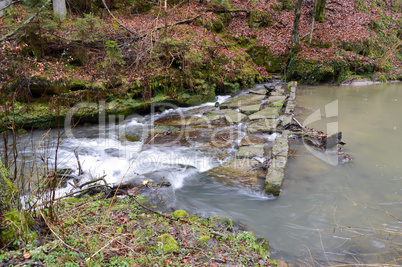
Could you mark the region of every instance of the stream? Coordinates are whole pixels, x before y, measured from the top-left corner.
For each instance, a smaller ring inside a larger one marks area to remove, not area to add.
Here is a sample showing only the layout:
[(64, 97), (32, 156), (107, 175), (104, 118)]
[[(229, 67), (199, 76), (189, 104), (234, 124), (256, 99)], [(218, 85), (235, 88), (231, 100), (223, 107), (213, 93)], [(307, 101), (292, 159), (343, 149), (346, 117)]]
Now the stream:
[[(402, 151), (402, 104), (402, 83), (387, 84), (352, 87), (319, 86), (298, 88), (296, 118), (303, 123), (310, 114), (319, 109), (322, 118), (306, 126), (326, 131), (328, 124), (336, 125), (343, 132), (344, 150), (352, 156), (353, 160), (345, 163), (330, 164), (313, 155), (301, 141), (291, 142), (291, 148), (297, 152), (289, 158), (281, 195), (277, 198), (265, 194), (259, 190), (222, 183), (207, 175), (207, 171), (220, 165), (233, 147), (227, 147), (218, 157), (216, 150), (205, 149), (201, 140), (188, 138), (186, 145), (171, 145), (168, 141), (144, 146), (147, 135), (154, 121), (172, 114), (173, 110), (165, 110), (154, 117), (136, 115), (123, 121), (117, 121), (103, 125), (88, 125), (75, 128), (70, 136), (61, 142), (58, 152), (58, 168), (72, 168), (77, 175), (77, 160), (72, 151), (77, 151), (84, 172), (81, 183), (104, 175), (108, 183), (117, 184), (121, 181), (140, 183), (144, 180), (159, 182), (164, 179), (172, 183), (171, 187), (161, 188), (160, 193), (167, 208), (181, 209), (204, 216), (226, 216), (248, 229), (269, 240), (272, 257), (307, 266), (319, 263), (325, 266), (340, 264), (385, 263), (402, 264)], [(37, 130), (20, 138), (19, 145), (21, 150), (20, 159), (30, 166), (32, 159), (41, 164), (45, 158), (53, 165), (56, 131), (51, 131), (43, 138), (44, 131)], [(197, 111), (214, 109), (215, 102), (191, 108), (181, 108), (180, 112), (192, 112), (197, 116)], [(337, 103), (339, 112), (326, 119), (325, 106), (330, 103)], [(121, 139), (123, 133), (137, 133), (142, 141), (134, 142)], [(58, 191), (59, 195), (71, 192), (73, 188), (72, 183)], [(269, 142), (274, 140), (277, 134), (263, 136)], [(230, 96), (219, 96), (217, 102), (224, 102)], [(236, 130), (239, 136), (245, 136), (240, 125)], [(40, 149), (35, 149), (40, 142)]]

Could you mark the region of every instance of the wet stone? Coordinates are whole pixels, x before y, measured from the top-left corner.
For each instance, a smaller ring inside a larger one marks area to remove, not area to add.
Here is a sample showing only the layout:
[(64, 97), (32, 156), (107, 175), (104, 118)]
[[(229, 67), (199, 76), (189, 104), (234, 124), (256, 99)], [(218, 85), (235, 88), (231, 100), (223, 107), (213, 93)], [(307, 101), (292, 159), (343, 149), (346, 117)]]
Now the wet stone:
[(281, 102), (272, 102), (274, 103), (270, 103), (269, 106), (269, 107), (274, 108), (275, 108), (279, 111), (281, 110), (284, 104)]
[(270, 133), (271, 132), (275, 131), (278, 124), (279, 124), (279, 120), (277, 119), (265, 119), (267, 120), (262, 120), (250, 122), (247, 125), (247, 129), (249, 133), (266, 132)]
[(268, 141), (264, 138), (260, 137), (256, 135), (248, 134), (241, 140), (240, 145), (241, 146), (245, 146), (257, 144), (263, 144), (267, 142)]
[(236, 155), (236, 158), (240, 159), (241, 158), (248, 158), (259, 157), (263, 157), (264, 153), (264, 145), (253, 145), (249, 146), (244, 146), (240, 147)]
[(261, 107), (261, 104), (255, 104), (257, 105), (243, 106), (239, 108), (241, 112), (247, 115), (250, 115), (259, 111)]
[(249, 116), (249, 120), (268, 119), (275, 119), (279, 117), (278, 110), (279, 109), (273, 108), (266, 108), (262, 110)]
[(281, 95), (279, 96), (270, 96), (268, 99), (269, 102), (271, 103), (275, 102), (279, 102), (283, 103), (285, 101), (286, 97), (286, 96)]
[(141, 137), (138, 135), (134, 133), (129, 133), (125, 135), (120, 138), (119, 140), (122, 141), (137, 142), (141, 141)]
[(285, 126), (291, 123), (292, 121), (292, 116), (290, 115), (285, 115), (283, 118), (282, 122), (282, 126)]
[(159, 134), (169, 134), (176, 133), (180, 131), (180, 128), (172, 126), (166, 125), (158, 125), (153, 128), (151, 132), (152, 135)]
[(222, 179), (235, 184), (238, 183), (243, 183), (251, 185), (257, 185), (258, 183), (259, 171), (254, 167), (261, 163), (253, 159), (244, 158), (242, 159), (236, 159), (228, 161), (217, 167), (208, 172), (208, 175), (214, 178)]
[(262, 95), (266, 95), (267, 94), (267, 90), (263, 88), (262, 89), (252, 90), (249, 91), (250, 94)]
[(227, 110), (224, 115), (227, 122), (230, 124), (234, 123), (238, 123), (245, 120), (247, 117), (247, 116), (241, 113), (231, 110)]
[(286, 108), (285, 109), (285, 114), (289, 114), (293, 113), (295, 106), (296, 105), (292, 104), (294, 103), (289, 101), (287, 104)]
[(283, 94), (284, 93), (277, 91), (275, 91), (271, 93), (270, 96), (282, 96)]
[(272, 151), (272, 153), (274, 157), (279, 156), (288, 157), (289, 147), (287, 138), (283, 137), (279, 137), (275, 139), (274, 145)]
[(244, 94), (246, 95), (241, 95), (229, 100), (225, 102), (220, 105), (221, 108), (231, 108), (233, 109), (245, 106), (260, 104), (261, 100), (265, 99), (265, 95), (258, 95)]
[(268, 172), (266, 177), (264, 190), (267, 194), (271, 194), (275, 196), (279, 196), (284, 177), (284, 169), (282, 168), (275, 168), (269, 167)]
[(221, 116), (219, 115), (212, 115), (208, 114), (203, 116), (202, 116), (198, 118), (193, 119), (190, 123), (192, 125), (204, 124), (213, 123), (213, 122), (221, 119)]

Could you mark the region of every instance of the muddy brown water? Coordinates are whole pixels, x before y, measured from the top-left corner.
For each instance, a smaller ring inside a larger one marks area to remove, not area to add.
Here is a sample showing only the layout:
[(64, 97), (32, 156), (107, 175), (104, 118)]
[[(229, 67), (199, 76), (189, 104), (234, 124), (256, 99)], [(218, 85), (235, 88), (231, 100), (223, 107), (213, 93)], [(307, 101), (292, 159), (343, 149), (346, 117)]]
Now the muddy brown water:
[[(221, 163), (226, 154), (204, 148), (201, 140), (187, 144), (188, 140), (184, 138), (181, 146), (158, 143), (141, 151), (142, 142), (121, 141), (121, 132), (141, 134), (151, 129), (152, 118), (135, 116), (124, 121), (102, 127), (92, 125), (73, 129), (73, 138), (67, 138), (61, 143), (58, 155), (59, 167), (71, 168), (77, 173), (77, 164), (73, 151), (77, 150), (84, 172), (82, 182), (104, 175), (110, 183), (118, 183), (122, 177), (140, 181), (148, 179), (158, 182), (163, 178), (173, 183), (171, 187), (162, 189), (160, 194), (168, 208), (182, 209), (205, 216), (227, 216), (261, 236), (269, 240), (272, 257), (307, 266), (367, 263), (386, 263), (401, 264), (402, 248), (402, 147), (402, 83), (352, 87), (319, 86), (315, 87), (299, 87), (297, 95), (297, 117), (300, 122), (316, 121), (306, 126), (326, 131), (337, 128), (343, 132), (343, 139), (347, 144), (343, 150), (354, 158), (346, 163), (335, 161), (332, 152), (318, 154), (310, 151), (302, 142), (293, 142), (290, 148), (298, 151), (288, 161), (282, 193), (279, 198), (270, 197), (259, 191), (230, 185), (207, 176), (207, 172)], [(37, 154), (37, 163), (41, 164), (40, 158), (47, 158), (52, 164), (55, 132), (51, 132), (42, 143), (42, 147), (37, 150), (34, 144), (41, 142), (44, 131), (36, 131), (20, 138), (20, 144), (24, 161), (30, 166), (33, 155)], [(69, 185), (57, 193), (61, 195), (75, 190)], [(169, 116), (170, 110), (156, 116), (155, 121), (163, 121), (163, 116)], [(208, 103), (198, 110), (213, 107), (215, 103)], [(272, 141), (275, 136), (260, 136)], [(224, 101), (228, 97), (220, 97), (219, 101)]]

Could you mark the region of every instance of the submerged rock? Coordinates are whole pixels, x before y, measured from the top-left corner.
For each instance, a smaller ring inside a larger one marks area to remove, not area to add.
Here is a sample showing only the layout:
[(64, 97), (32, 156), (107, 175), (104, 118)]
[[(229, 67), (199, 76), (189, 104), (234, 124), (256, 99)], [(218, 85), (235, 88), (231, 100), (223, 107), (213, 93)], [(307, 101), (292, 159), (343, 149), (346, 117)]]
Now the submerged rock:
[(239, 159), (244, 158), (263, 157), (264, 153), (264, 145), (253, 145), (249, 146), (243, 146), (239, 148), (239, 150), (236, 155), (236, 159), (237, 157)]
[(241, 183), (252, 185), (257, 185), (258, 181), (259, 173), (255, 167), (260, 163), (253, 159), (243, 158), (241, 159), (236, 159), (228, 161), (217, 167), (208, 172), (211, 177), (221, 179), (230, 183), (236, 184)]

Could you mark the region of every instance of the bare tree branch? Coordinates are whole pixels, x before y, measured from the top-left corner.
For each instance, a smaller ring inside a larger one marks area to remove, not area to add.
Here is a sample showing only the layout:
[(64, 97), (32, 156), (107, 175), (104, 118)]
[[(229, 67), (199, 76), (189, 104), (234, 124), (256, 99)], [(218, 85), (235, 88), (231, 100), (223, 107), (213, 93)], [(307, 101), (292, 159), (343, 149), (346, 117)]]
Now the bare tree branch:
[(110, 15), (119, 25), (132, 34), (132, 35), (137, 36), (137, 34), (132, 31), (125, 26), (120, 22), (117, 19), (111, 12), (106, 4), (104, 0), (102, 0), (102, 2), (106, 9)]
[(0, 12), (7, 9), (9, 7), (13, 5), (22, 2), (20, 1), (16, 1), (12, 2), (6, 6), (0, 9)]
[(13, 31), (7, 34), (1, 38), (0, 39), (0, 43), (8, 39), (18, 32), (19, 30), (27, 24), (31, 22), (33, 18), (34, 18), (48, 5), (51, 1), (52, 0), (47, 0), (47, 2), (46, 2), (40, 7), (38, 11), (25, 21), (23, 24), (18, 27)]

